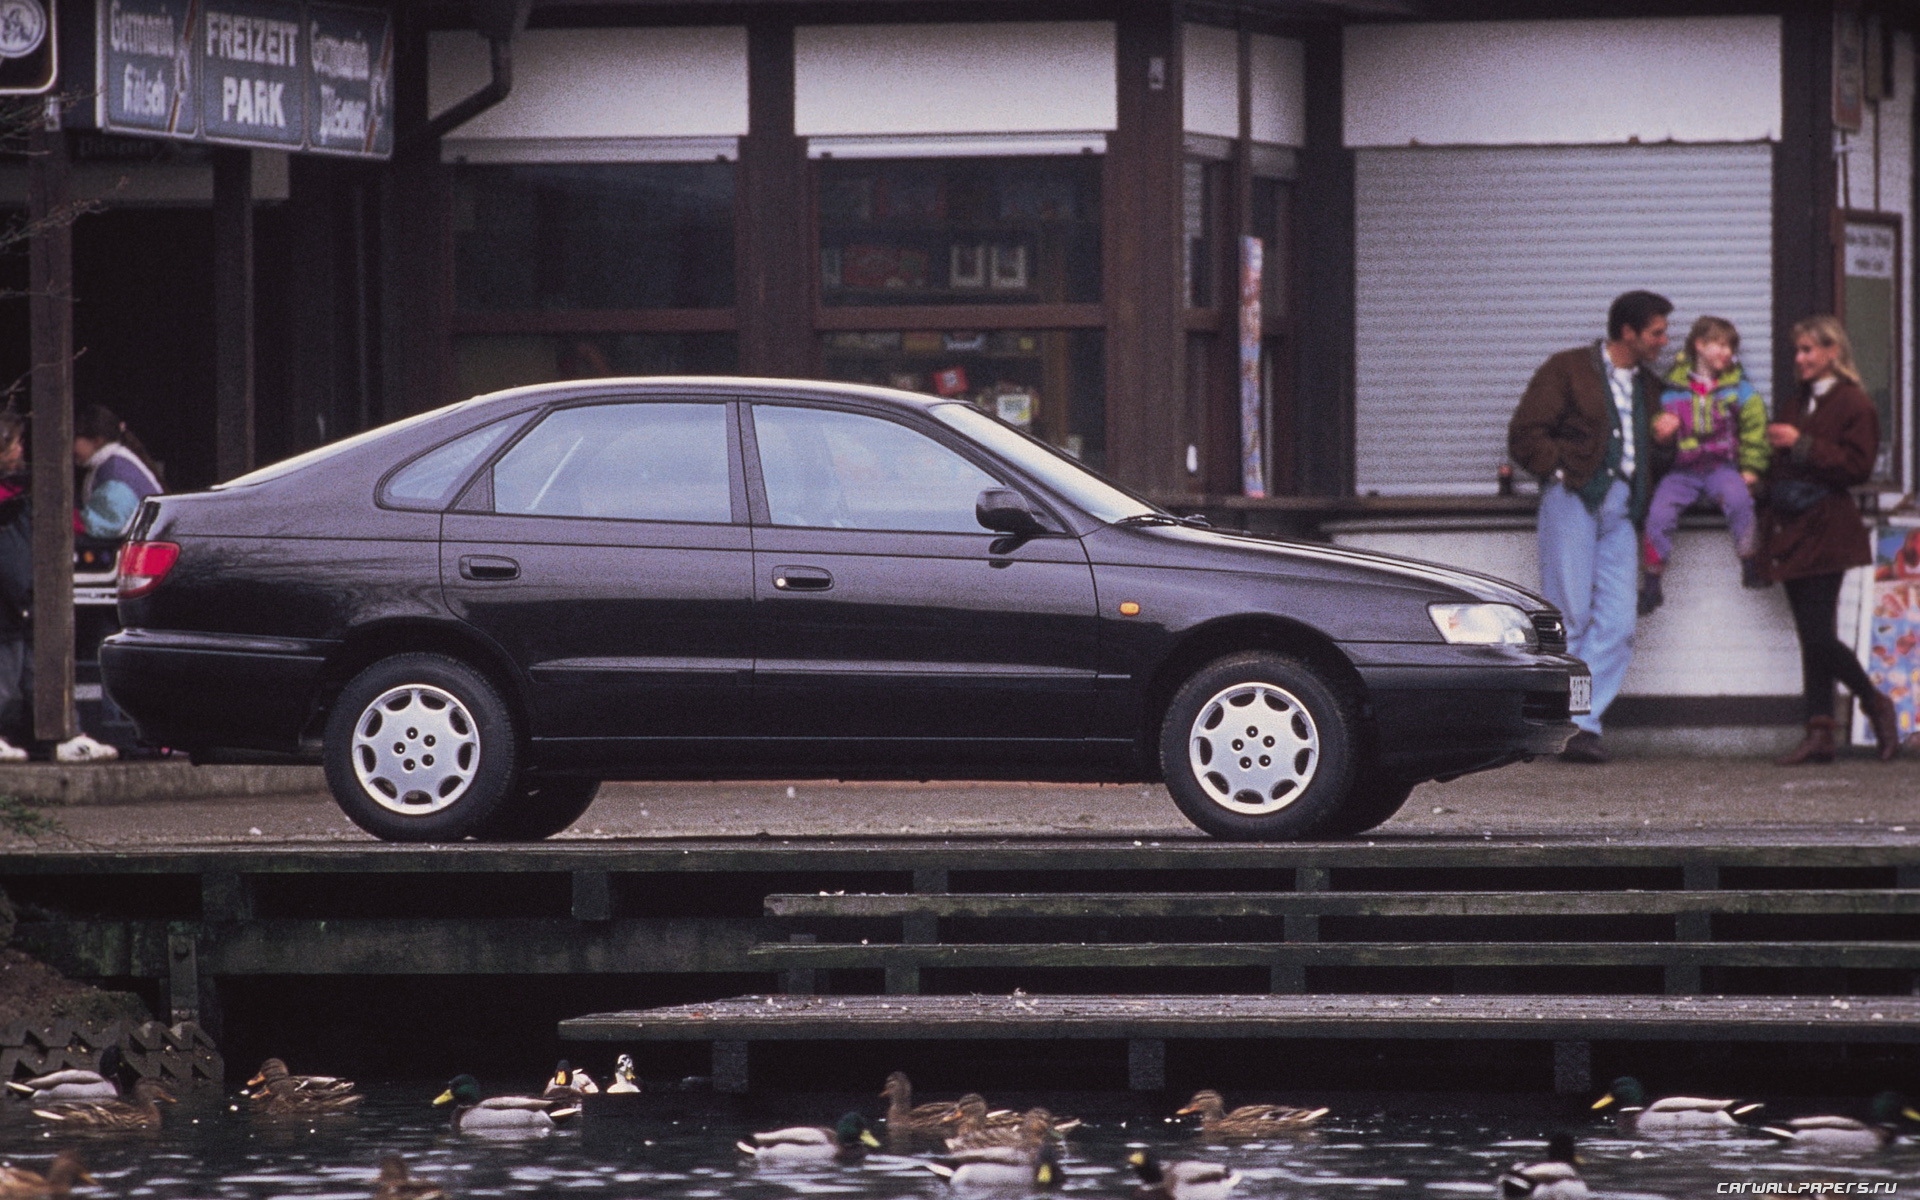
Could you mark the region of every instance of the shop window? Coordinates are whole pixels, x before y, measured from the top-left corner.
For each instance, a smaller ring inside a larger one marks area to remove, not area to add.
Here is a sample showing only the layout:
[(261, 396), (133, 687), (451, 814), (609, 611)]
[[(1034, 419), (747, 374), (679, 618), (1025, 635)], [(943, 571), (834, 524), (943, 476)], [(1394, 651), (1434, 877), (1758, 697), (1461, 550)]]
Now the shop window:
[(890, 387), (967, 400), (1097, 468), (1103, 465), (1105, 448), (1104, 343), (1102, 330), (902, 331), (838, 332), (822, 335), (822, 364), (828, 379)]
[(1221, 302), (1217, 278), (1221, 250), (1217, 234), (1221, 224), (1218, 208), (1224, 193), (1224, 164), (1190, 159), (1183, 163), (1182, 181), (1184, 294), (1189, 308), (1209, 308)]
[(826, 305), (1072, 303), (1095, 302), (1101, 299), (1100, 159), (1089, 155), (1073, 157), (821, 161), (818, 171), (821, 300)]
[(734, 303), (734, 165), (726, 162), (677, 163), (460, 165), (452, 174), (456, 306), (467, 311), (542, 311), (728, 307)]
[(477, 335), (456, 337), (453, 342), (455, 373), (460, 396), (468, 396), (528, 384), (607, 376), (670, 374), (728, 374), (737, 373), (737, 339), (734, 333), (666, 334), (611, 335)]

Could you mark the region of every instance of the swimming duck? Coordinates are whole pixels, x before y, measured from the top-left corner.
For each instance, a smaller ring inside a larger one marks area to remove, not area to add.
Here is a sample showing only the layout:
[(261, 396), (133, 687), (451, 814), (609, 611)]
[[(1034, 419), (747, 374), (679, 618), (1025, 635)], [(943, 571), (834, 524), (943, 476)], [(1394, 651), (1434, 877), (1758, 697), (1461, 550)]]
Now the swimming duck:
[(554, 1073), (543, 1090), (542, 1096), (548, 1099), (578, 1104), (587, 1095), (599, 1094), (600, 1088), (584, 1070), (572, 1067), (568, 1060), (563, 1059), (558, 1062)]
[(60, 1101), (117, 1099), (120, 1094), (120, 1084), (125, 1068), (124, 1060), (118, 1045), (108, 1045), (101, 1053), (96, 1070), (72, 1068), (54, 1072), (23, 1081), (8, 1081), (7, 1088), (36, 1104)]
[(342, 1096), (355, 1093), (356, 1084), (350, 1079), (322, 1075), (296, 1075), (291, 1073), (284, 1061), (278, 1058), (265, 1059), (259, 1070), (248, 1082), (247, 1086), (256, 1090), (247, 1094), (251, 1100), (264, 1102), (273, 1094), (312, 1096)]
[(1642, 1085), (1633, 1077), (1621, 1077), (1611, 1084), (1608, 1092), (1591, 1106), (1596, 1111), (1617, 1103), (1621, 1106), (1615, 1117), (1623, 1128), (1633, 1133), (1686, 1132), (1712, 1132), (1739, 1128), (1765, 1106), (1761, 1103), (1680, 1096), (1662, 1098), (1649, 1103)]
[(1181, 1161), (1162, 1163), (1147, 1149), (1134, 1150), (1128, 1160), (1142, 1183), (1135, 1194), (1142, 1200), (1223, 1200), (1242, 1179), (1240, 1172), (1219, 1164), (1200, 1161)]
[(754, 1157), (759, 1162), (782, 1164), (824, 1163), (857, 1161), (870, 1148), (880, 1148), (880, 1143), (861, 1114), (849, 1111), (834, 1127), (814, 1126), (795, 1126), (751, 1134), (751, 1141), (736, 1142), (738, 1150)]
[[(264, 1081), (256, 1092), (248, 1093), (252, 1112), (265, 1117), (302, 1119), (352, 1114), (364, 1100), (364, 1096), (354, 1091), (352, 1081), (327, 1077), (302, 1077), (289, 1075), (277, 1060), (268, 1060), (270, 1065), (280, 1066), (278, 1071), (264, 1071), (258, 1078)], [(301, 1079), (313, 1080), (307, 1087), (301, 1084)]]
[(452, 1126), (456, 1132), (509, 1132), (544, 1133), (552, 1130), (557, 1122), (578, 1113), (578, 1106), (559, 1106), (553, 1099), (523, 1095), (510, 1095), (481, 1098), (477, 1079), (464, 1073), (450, 1081), (446, 1090), (433, 1100), (434, 1106), (453, 1104)]
[(1885, 1091), (1878, 1094), (1872, 1102), (1872, 1119), (1871, 1123), (1844, 1116), (1828, 1115), (1797, 1118), (1778, 1126), (1763, 1126), (1761, 1131), (1785, 1144), (1845, 1152), (1872, 1152), (1884, 1148), (1899, 1137), (1899, 1127), (1902, 1121), (1920, 1123), (1920, 1111), (1911, 1106), (1898, 1092)]
[(611, 1081), (605, 1090), (607, 1094), (633, 1094), (641, 1091), (635, 1073), (635, 1065), (631, 1054), (622, 1053), (618, 1056)]
[(44, 1197), (67, 1197), (76, 1183), (92, 1184), (96, 1182), (75, 1152), (64, 1149), (54, 1157), (45, 1175), (8, 1164), (0, 1164), (0, 1198), (7, 1200), (39, 1200)]
[(35, 1115), (66, 1128), (100, 1131), (127, 1131), (159, 1128), (161, 1121), (159, 1102), (176, 1103), (175, 1098), (155, 1080), (143, 1078), (135, 1083), (131, 1100), (100, 1100), (57, 1102), (33, 1110)]
[(954, 1154), (926, 1164), (929, 1170), (943, 1178), (955, 1188), (989, 1190), (1036, 1188), (1049, 1191), (1059, 1185), (1062, 1175), (1056, 1147), (1049, 1141), (1043, 1141), (1031, 1152), (1012, 1146), (990, 1147)]
[(1572, 1134), (1557, 1131), (1549, 1138), (1546, 1159), (1535, 1163), (1517, 1163), (1499, 1177), (1498, 1185), (1504, 1200), (1585, 1200), (1590, 1191), (1577, 1170), (1579, 1162)]
[[(959, 1101), (934, 1102), (912, 1105), (912, 1083), (904, 1073), (896, 1071), (889, 1074), (881, 1094), (889, 1103), (886, 1119), (887, 1130), (890, 1135), (911, 1134), (931, 1137), (949, 1134), (958, 1128), (962, 1117)], [(980, 1112), (985, 1115), (985, 1100), (980, 1098)]]
[(978, 1128), (971, 1128), (946, 1139), (946, 1145), (950, 1151), (960, 1152), (997, 1147), (1018, 1147), (1031, 1156), (1044, 1144), (1054, 1139), (1054, 1119), (1044, 1108), (1028, 1109), (1015, 1125), (988, 1125)]
[(400, 1156), (391, 1154), (381, 1159), (379, 1180), (372, 1200), (448, 1200), (448, 1194), (440, 1186), (429, 1181), (412, 1178), (405, 1162)]
[(1254, 1138), (1297, 1131), (1311, 1127), (1331, 1110), (1324, 1107), (1312, 1109), (1281, 1105), (1246, 1105), (1227, 1112), (1222, 1095), (1211, 1088), (1194, 1093), (1189, 1103), (1178, 1111), (1179, 1115), (1199, 1115), (1201, 1119), (1200, 1133), (1203, 1137), (1227, 1139)]

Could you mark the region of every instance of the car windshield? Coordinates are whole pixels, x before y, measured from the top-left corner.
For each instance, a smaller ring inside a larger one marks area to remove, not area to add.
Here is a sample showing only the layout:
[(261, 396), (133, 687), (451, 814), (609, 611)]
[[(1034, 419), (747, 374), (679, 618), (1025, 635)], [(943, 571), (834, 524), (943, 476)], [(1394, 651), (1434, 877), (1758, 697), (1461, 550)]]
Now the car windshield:
[(1065, 454), (993, 418), (972, 405), (958, 402), (935, 406), (931, 411), (935, 418), (1019, 468), (1091, 516), (1107, 524), (1133, 517), (1163, 514), (1159, 508), (1102, 477)]

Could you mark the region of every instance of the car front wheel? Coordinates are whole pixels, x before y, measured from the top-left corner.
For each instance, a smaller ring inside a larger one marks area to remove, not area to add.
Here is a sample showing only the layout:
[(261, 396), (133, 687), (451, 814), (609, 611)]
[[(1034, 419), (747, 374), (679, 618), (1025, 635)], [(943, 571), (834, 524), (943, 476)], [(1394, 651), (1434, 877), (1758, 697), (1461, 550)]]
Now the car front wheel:
[(459, 840), (482, 829), (518, 787), (520, 757), (511, 715), (499, 692), (483, 674), (459, 660), (439, 654), (408, 653), (381, 660), (359, 673), (337, 697), (325, 729), (323, 759), (329, 786), (341, 808), (354, 823), (382, 840), (414, 842)]
[(495, 842), (539, 841), (565, 830), (581, 817), (593, 803), (600, 785), (599, 780), (558, 777), (532, 779), (524, 782), (505, 803), (472, 834), (476, 840)]
[(1216, 837), (1239, 840), (1289, 840), (1312, 836), (1344, 803), (1354, 776), (1358, 722), (1353, 702), (1298, 658), (1271, 652), (1244, 652), (1214, 661), (1186, 681), (1174, 695), (1163, 722), (1160, 747), (1164, 777), (1175, 803), (1194, 824)]

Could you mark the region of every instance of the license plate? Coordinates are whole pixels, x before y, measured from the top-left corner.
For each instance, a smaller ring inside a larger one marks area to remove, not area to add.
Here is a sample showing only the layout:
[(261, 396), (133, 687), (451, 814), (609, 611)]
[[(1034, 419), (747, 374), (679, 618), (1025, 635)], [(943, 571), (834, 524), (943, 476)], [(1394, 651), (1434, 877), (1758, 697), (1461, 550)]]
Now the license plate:
[(1570, 676), (1569, 715), (1584, 715), (1590, 713), (1592, 705), (1592, 676), (1584, 674)]

